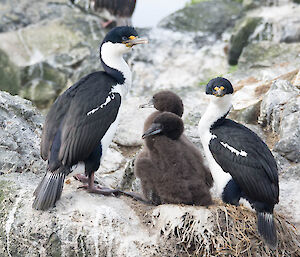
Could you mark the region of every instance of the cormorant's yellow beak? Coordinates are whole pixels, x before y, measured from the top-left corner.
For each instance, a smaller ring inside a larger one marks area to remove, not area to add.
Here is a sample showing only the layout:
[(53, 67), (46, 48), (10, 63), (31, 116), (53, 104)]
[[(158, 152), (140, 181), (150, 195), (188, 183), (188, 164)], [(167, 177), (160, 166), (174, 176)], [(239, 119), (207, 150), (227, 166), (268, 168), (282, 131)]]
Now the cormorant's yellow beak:
[(130, 36), (128, 40), (122, 42), (124, 45), (125, 43), (127, 47), (131, 47), (138, 44), (146, 44), (148, 43), (148, 39), (144, 38), (139, 38), (134, 36)]
[(226, 93), (226, 91), (224, 87), (222, 86), (220, 87), (214, 87), (213, 91), (213, 95), (217, 97), (223, 97)]

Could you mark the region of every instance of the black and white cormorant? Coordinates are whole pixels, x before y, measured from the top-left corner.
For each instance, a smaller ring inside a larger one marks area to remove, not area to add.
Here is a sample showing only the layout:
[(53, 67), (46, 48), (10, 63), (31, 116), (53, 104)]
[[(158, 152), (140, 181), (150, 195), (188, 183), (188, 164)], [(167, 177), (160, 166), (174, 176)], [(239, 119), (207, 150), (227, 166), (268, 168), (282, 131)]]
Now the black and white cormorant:
[(223, 201), (230, 204), (238, 205), (241, 198), (246, 199), (256, 211), (258, 219), (258, 231), (265, 241), (271, 248), (275, 248), (277, 244), (276, 228), (274, 222), (273, 213), (274, 205), (279, 202), (279, 195), (278, 174), (276, 162), (271, 152), (267, 146), (254, 132), (242, 125), (226, 118), (232, 106), (232, 100), (233, 88), (230, 82), (224, 78), (218, 77), (210, 80), (206, 87), (206, 94), (210, 96), (210, 103), (200, 121), (198, 127), (200, 136), (209, 165), (210, 169), (212, 173), (218, 194), (222, 196)]
[(104, 194), (109, 194), (111, 190), (106, 190), (94, 185), (94, 172), (98, 170), (102, 156), (106, 151), (115, 133), (119, 119), (119, 110), (121, 106), (123, 98), (127, 93), (131, 85), (131, 72), (128, 65), (123, 58), (123, 54), (129, 52), (134, 45), (146, 43), (146, 39), (139, 39), (137, 33), (133, 27), (117, 27), (111, 30), (105, 37), (100, 47), (100, 58), (104, 71), (100, 71), (92, 73), (84, 77), (68, 89), (60, 96), (56, 100), (49, 112), (44, 123), (41, 144), (41, 155), (44, 160), (48, 160), (48, 168), (46, 174), (34, 193), (36, 197), (33, 204), (33, 208), (43, 210), (53, 207), (61, 195), (65, 178), (71, 171), (72, 166), (82, 162), (85, 166), (85, 173), (87, 177), (83, 176), (78, 176), (79, 180), (88, 182), (88, 186), (83, 186), (90, 192)]
[(168, 112), (162, 112), (154, 119), (148, 130), (144, 133), (143, 137), (146, 143), (147, 151), (140, 155), (135, 164), (135, 173), (141, 180), (142, 187), (144, 196), (154, 204), (174, 203), (175, 204), (191, 204), (207, 206), (212, 203), (210, 192), (210, 188), (213, 182), (212, 177), (209, 171), (203, 164), (201, 155), (198, 149), (186, 138), (182, 136), (184, 128), (183, 122), (178, 115)]

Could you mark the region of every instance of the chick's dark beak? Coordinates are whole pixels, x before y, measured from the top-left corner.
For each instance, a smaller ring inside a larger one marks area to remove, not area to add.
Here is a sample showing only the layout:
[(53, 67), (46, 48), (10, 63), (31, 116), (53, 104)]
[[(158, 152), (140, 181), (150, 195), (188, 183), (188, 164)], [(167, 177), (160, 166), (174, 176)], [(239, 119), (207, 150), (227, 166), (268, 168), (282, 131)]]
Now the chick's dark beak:
[(150, 108), (154, 107), (154, 102), (153, 97), (148, 103), (140, 105), (139, 108)]
[(145, 132), (142, 136), (143, 140), (144, 139), (147, 137), (161, 133), (163, 128), (162, 129), (162, 125), (157, 123), (153, 123), (147, 131), (145, 131)]
[(213, 88), (213, 95), (215, 95), (217, 97), (222, 97), (226, 94), (226, 90), (223, 86), (217, 87), (217, 86)]
[(149, 41), (145, 38), (139, 38), (134, 36), (130, 36), (128, 40), (124, 41), (123, 40), (123, 44), (126, 44), (127, 47), (131, 47), (135, 45), (142, 44), (147, 44), (148, 42)]

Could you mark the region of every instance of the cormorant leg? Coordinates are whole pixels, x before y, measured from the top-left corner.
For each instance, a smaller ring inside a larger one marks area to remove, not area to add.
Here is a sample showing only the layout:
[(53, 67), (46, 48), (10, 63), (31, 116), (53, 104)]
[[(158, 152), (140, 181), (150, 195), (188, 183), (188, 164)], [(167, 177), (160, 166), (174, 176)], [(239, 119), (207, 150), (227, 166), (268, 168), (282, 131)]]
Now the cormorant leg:
[(233, 179), (231, 179), (227, 184), (224, 189), (222, 194), (222, 198), (223, 202), (237, 206), (239, 205), (239, 202), (242, 195), (242, 192), (239, 186), (235, 183)]
[(92, 172), (90, 176), (89, 175), (87, 179), (89, 184), (78, 187), (78, 189), (82, 189), (81, 188), (86, 190), (90, 193), (101, 194), (106, 196), (113, 195), (117, 196), (122, 195), (130, 197), (134, 199), (143, 203), (153, 205), (153, 203), (143, 198), (140, 194), (132, 192), (127, 192), (117, 189), (113, 189), (105, 187), (102, 187), (98, 185), (95, 186), (94, 183), (94, 172)]
[(126, 196), (130, 197), (137, 201), (139, 201), (145, 204), (152, 205), (153, 205), (153, 202), (145, 199), (146, 198), (142, 198), (144, 197), (140, 195), (140, 194), (132, 192), (128, 192), (120, 190), (118, 190), (118, 193), (123, 195)]
[(112, 189), (104, 187), (98, 186), (100, 185), (95, 186), (94, 183), (94, 172), (92, 172), (91, 175), (89, 175), (87, 179), (89, 184), (78, 187), (78, 189), (84, 189), (88, 191), (89, 193), (93, 193), (105, 195), (108, 196), (106, 195), (116, 194), (116, 195), (120, 194), (120, 190), (116, 189)]
[(109, 20), (105, 22), (102, 22), (101, 24), (103, 28), (106, 28), (115, 27), (116, 26), (116, 22), (113, 20)]

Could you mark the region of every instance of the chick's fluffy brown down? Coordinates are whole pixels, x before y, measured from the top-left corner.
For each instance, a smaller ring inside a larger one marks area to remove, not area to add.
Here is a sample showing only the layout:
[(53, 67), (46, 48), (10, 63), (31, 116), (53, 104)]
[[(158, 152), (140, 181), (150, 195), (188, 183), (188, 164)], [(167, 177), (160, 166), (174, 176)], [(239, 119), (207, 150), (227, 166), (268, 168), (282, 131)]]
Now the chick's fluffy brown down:
[(135, 170), (136, 176), (140, 177), (144, 196), (155, 204), (171, 203), (178, 204), (192, 204), (205, 206), (210, 205), (212, 201), (209, 189), (212, 187), (213, 181), (210, 171), (203, 165), (203, 158), (197, 148), (182, 134), (178, 140), (173, 140), (163, 135), (146, 138), (146, 145), (137, 158), (135, 164)]

